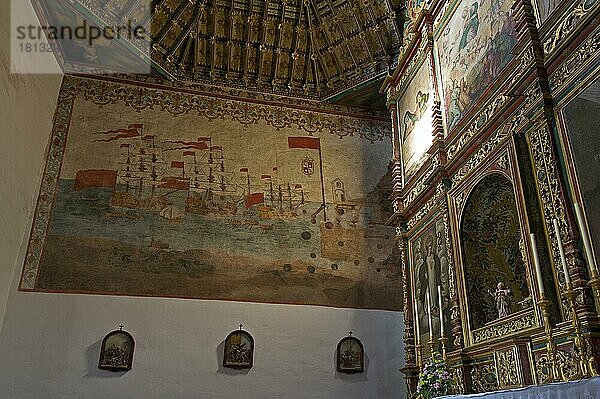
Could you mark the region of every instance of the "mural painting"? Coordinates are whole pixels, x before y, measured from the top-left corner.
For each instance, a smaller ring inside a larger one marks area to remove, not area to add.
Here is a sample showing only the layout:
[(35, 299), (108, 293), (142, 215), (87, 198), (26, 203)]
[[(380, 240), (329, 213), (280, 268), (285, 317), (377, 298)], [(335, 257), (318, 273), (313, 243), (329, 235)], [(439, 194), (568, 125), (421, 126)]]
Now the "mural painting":
[(400, 111), (400, 119), (399, 123), (401, 136), (405, 178), (407, 179), (414, 174), (423, 163), (425, 154), (433, 141), (431, 108), (433, 104), (433, 95), (431, 95), (431, 90), (428, 62), (423, 62), (403, 94), (398, 106)]
[(420, 233), (410, 246), (414, 284), (413, 291), (417, 305), (417, 313), (418, 325), (415, 330), (419, 332), (419, 340), (426, 351), (429, 338), (429, 329), (427, 307), (427, 296), (429, 296), (431, 306), (433, 335), (436, 340), (441, 336), (440, 321), (440, 300), (437, 292), (441, 293), (442, 312), (444, 319), (444, 333), (446, 338), (451, 338), (449, 280), (449, 264), (448, 251), (446, 245), (446, 231), (443, 219), (438, 219), (435, 223)]
[(295, 128), (277, 129), (262, 122), (245, 126), (226, 119), (211, 120), (199, 115), (174, 116), (158, 109), (137, 110), (118, 104), (97, 105), (78, 96), (74, 103), (62, 162), (34, 290), (48, 291), (184, 297), (385, 309), (400, 309), (401, 274), (394, 242), (394, 229), (384, 225), (390, 212), (387, 202), (391, 145), (388, 139), (372, 142), (356, 137), (341, 138), (328, 132), (315, 137)]
[(511, 14), (512, 1), (506, 0), (493, 0), (484, 2), (477, 0), (461, 0), (450, 20), (440, 33), (437, 42), (440, 65), (442, 73), (442, 82), (446, 113), (446, 121), (448, 129), (452, 129), (462, 117), (476, 102), (497, 76), (511, 58), (511, 51), (516, 42), (514, 20)]

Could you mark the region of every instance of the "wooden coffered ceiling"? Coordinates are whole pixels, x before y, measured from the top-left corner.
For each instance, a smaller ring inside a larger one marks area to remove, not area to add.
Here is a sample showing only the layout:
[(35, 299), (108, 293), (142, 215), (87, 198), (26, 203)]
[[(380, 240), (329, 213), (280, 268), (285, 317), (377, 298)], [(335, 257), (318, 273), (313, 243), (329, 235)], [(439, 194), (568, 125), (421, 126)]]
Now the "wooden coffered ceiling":
[(155, 4), (151, 25), (154, 53), (152, 59), (177, 79), (207, 82), (231, 86), (239, 86), (264, 91), (323, 99), (386, 72), (393, 56), (393, 51), (399, 47), (399, 35), (394, 20), (394, 12), (386, 0), (221, 0), (157, 0)]
[[(386, 75), (399, 49), (401, 35), (397, 26), (394, 0), (153, 0), (148, 6), (152, 9), (140, 10), (146, 0), (83, 0), (84, 4), (102, 21), (131, 20), (145, 26), (152, 36), (151, 54), (154, 70), (169, 80), (194, 82), (317, 100), (353, 101), (353, 97), (361, 97), (360, 101), (365, 102), (374, 93), (364, 93), (364, 87), (377, 87), (374, 83)], [(138, 15), (148, 15), (140, 20)]]

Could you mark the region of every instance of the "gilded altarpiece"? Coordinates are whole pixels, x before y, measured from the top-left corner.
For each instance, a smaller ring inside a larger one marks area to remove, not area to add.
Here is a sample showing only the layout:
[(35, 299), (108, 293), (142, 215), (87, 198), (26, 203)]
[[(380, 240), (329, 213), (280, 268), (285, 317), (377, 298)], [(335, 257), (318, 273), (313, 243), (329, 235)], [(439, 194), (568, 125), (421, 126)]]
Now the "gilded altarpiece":
[[(418, 63), (419, 30), (433, 20), (432, 36), (435, 41), (434, 88), (442, 105), (433, 104), (433, 127), (436, 135), (427, 157), (412, 179), (401, 184), (395, 178), (395, 219), (410, 251), (406, 256), (412, 269), (404, 273), (414, 279), (404, 301), (420, 304), (414, 267), (422, 261), (414, 250), (419, 236), (434, 225), (432, 212), (448, 197), (450, 255), (449, 287), (452, 304), (450, 316), (455, 349), (446, 355), (453, 370), (456, 392), (483, 392), (590, 376), (591, 355), (597, 350), (599, 340), (590, 329), (595, 323), (585, 315), (594, 313), (587, 267), (571, 201), (584, 201), (590, 234), (594, 236), (590, 215), (595, 213), (593, 201), (595, 152), (580, 132), (592, 130), (577, 114), (594, 108), (593, 89), (586, 90), (598, 72), (599, 37), (597, 1), (580, 0), (548, 6), (549, 17), (536, 20), (533, 2), (520, 0), (486, 3), (474, 1), (432, 2), (408, 12), (414, 18), (402, 54), (407, 54), (388, 87), (388, 99), (401, 103), (395, 96), (398, 83), (404, 84), (406, 64)], [(421, 329), (421, 340), (415, 339), (416, 325), (411, 325), (404, 339), (409, 347), (415, 347), (415, 357), (407, 356), (406, 374), (409, 387), (416, 387), (420, 350), (427, 361), (427, 336)], [(568, 270), (575, 289), (569, 292), (552, 219), (557, 219)], [(541, 283), (536, 281), (530, 234), (534, 234), (541, 265)], [(510, 307), (501, 317), (495, 291), (510, 292)], [(445, 133), (436, 116), (438, 108), (444, 116)], [(469, 203), (489, 203), (487, 210)], [(405, 316), (408, 325), (415, 320), (414, 314)], [(576, 165), (586, 159), (583, 174)], [(556, 109), (544, 100), (554, 97)], [(558, 133), (553, 119), (558, 114)], [(589, 180), (580, 187), (582, 177)], [(489, 224), (492, 231), (479, 224)]]
[(432, 108), (434, 97), (433, 88), (431, 80), (431, 57), (424, 52), (419, 58), (419, 62), (413, 71), (409, 71), (410, 77), (400, 90), (401, 99), (397, 102), (399, 131), (402, 148), (402, 157), (404, 172), (404, 179), (409, 180), (423, 164), (427, 156), (426, 152), (433, 142), (432, 113)]

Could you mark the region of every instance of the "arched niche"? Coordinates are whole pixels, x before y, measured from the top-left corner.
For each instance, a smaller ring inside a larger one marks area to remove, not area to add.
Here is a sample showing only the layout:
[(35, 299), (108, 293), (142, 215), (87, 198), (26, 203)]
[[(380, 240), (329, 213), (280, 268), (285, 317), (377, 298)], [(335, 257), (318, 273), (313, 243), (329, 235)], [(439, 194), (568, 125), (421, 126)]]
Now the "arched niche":
[(240, 369), (248, 369), (253, 367), (254, 339), (252, 335), (246, 331), (242, 330), (242, 326), (240, 324), (240, 329), (230, 333), (225, 340), (224, 345), (224, 349), (223, 366), (226, 367)]
[(358, 338), (351, 336), (346, 337), (339, 341), (336, 350), (336, 355), (337, 371), (344, 373), (360, 373), (364, 372), (364, 347), (361, 341)]
[(511, 292), (510, 297), (511, 313), (520, 309), (518, 303), (529, 296), (525, 267), (520, 248), (520, 243), (522, 235), (513, 186), (510, 180), (500, 173), (493, 173), (484, 177), (471, 191), (463, 209), (460, 227), (462, 257), (471, 328), (476, 329), (499, 318), (495, 299), (492, 293), (496, 291), (498, 283), (502, 282)]
[(123, 330), (123, 325), (121, 324), (120, 329), (112, 331), (105, 336), (102, 342), (98, 366), (99, 369), (114, 371), (126, 371), (131, 370), (133, 358), (135, 343), (133, 336), (128, 332)]

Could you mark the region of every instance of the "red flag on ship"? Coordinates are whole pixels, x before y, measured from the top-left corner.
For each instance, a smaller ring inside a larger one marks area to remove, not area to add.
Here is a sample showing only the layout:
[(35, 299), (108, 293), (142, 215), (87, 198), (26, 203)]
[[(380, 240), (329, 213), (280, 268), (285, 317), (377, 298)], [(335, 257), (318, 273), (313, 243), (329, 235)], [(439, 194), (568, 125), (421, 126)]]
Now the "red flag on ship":
[(136, 127), (130, 127), (126, 129), (118, 129), (112, 130), (93, 133), (94, 134), (108, 135), (109, 134), (114, 135), (106, 139), (98, 139), (92, 141), (94, 142), (108, 142), (123, 138), (131, 138), (139, 136), (142, 134), (138, 131)]
[(104, 187), (115, 188), (117, 176), (117, 171), (113, 170), (107, 170), (91, 169), (89, 170), (79, 170), (76, 174), (73, 190), (77, 191), (85, 188), (96, 187)]
[(288, 144), (289, 148), (297, 148), (316, 149), (320, 149), (320, 139), (313, 137), (288, 137)]
[(302, 187), (302, 185), (300, 184), (296, 184), (295, 187), (295, 189), (301, 189)]
[(264, 193), (253, 193), (249, 195), (248, 195), (245, 200), (245, 206), (246, 208), (250, 208), (254, 205), (264, 203)]
[(277, 167), (273, 167), (273, 171), (275, 172), (279, 169)]
[(184, 151), (183, 154), (183, 156), (194, 156), (195, 154), (195, 152), (193, 151)]
[(162, 179), (163, 183), (159, 185), (160, 188), (164, 188), (178, 190), (189, 190), (189, 179), (185, 178), (181, 178), (172, 176), (167, 176)]
[(263, 175), (262, 174), (261, 179), (270, 179), (271, 177), (271, 175)]
[(184, 149), (191, 149), (204, 150), (208, 149), (208, 146), (203, 142), (192, 142), (177, 140), (175, 141), (171, 140), (163, 141), (163, 143), (166, 143), (179, 144), (181, 145), (173, 148), (166, 148), (165, 151), (179, 150)]
[(247, 168), (242, 168), (241, 167), (240, 172), (244, 173), (248, 173), (249, 171), (249, 169)]
[(171, 161), (171, 167), (174, 168), (179, 168), (183, 169), (184, 167), (184, 162), (180, 161)]
[(198, 140), (200, 142), (209, 141), (209, 142), (211, 141), (211, 137), (199, 137)]

